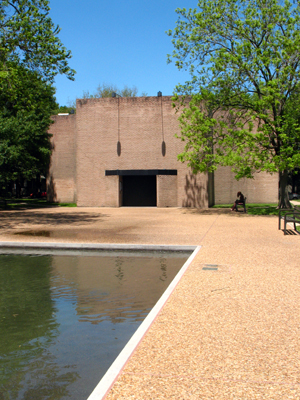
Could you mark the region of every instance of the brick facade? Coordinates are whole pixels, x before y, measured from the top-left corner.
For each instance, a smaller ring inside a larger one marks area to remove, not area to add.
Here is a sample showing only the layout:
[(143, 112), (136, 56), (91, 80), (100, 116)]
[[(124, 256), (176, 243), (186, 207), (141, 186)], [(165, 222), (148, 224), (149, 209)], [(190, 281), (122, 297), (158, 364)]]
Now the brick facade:
[(256, 173), (255, 175), (255, 179), (247, 179), (245, 178), (238, 181), (234, 180), (234, 174), (231, 172), (230, 167), (220, 167), (214, 177), (215, 185), (215, 204), (222, 204), (231, 203), (236, 197), (237, 192), (240, 191), (247, 197), (247, 202), (254, 203), (276, 203), (278, 200), (278, 174), (271, 175), (264, 172)]
[(76, 145), (75, 141), (76, 135), (76, 119), (75, 115), (67, 115), (65, 116), (53, 116), (52, 118), (54, 122), (51, 126), (49, 131), (52, 135), (52, 154), (49, 172), (47, 179), (47, 191), (49, 200), (59, 202), (76, 202)]
[[(183, 149), (184, 143), (174, 136), (180, 133), (178, 119), (172, 104), (171, 96), (155, 97), (111, 98), (77, 100), (76, 115), (54, 117), (55, 122), (50, 128), (54, 147), (48, 182), (49, 199), (62, 202), (76, 201), (78, 206), (102, 206), (117, 207), (123, 205), (123, 185), (127, 182), (125, 178), (126, 172), (143, 174), (156, 173), (156, 206), (161, 207), (192, 207), (203, 208), (213, 204), (234, 202), (238, 189), (244, 192), (249, 201), (271, 202), (277, 200), (278, 179), (276, 175), (257, 174), (254, 180), (235, 181), (231, 172), (225, 168), (220, 169), (214, 174), (192, 174), (186, 165), (177, 161), (177, 156)], [(159, 171), (171, 170), (169, 175)], [(114, 174), (108, 176), (107, 171)]]

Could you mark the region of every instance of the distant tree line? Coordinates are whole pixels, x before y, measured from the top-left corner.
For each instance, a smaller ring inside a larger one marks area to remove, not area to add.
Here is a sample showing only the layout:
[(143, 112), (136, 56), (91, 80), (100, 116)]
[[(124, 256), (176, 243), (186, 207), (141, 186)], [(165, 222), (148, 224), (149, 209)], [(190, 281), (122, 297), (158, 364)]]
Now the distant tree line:
[[(112, 97), (113, 93), (115, 93), (119, 96), (124, 97), (138, 97), (138, 88), (135, 86), (130, 87), (126, 85), (121, 89), (117, 86), (113, 84), (103, 83), (99, 84), (95, 91), (91, 94), (88, 90), (83, 92), (83, 94), (81, 98), (85, 99), (92, 98), (105, 98)], [(68, 105), (60, 106), (56, 109), (56, 114), (61, 113), (69, 113), (76, 112), (76, 100), (68, 102)], [(148, 95), (146, 92), (142, 92), (140, 96), (145, 97)]]

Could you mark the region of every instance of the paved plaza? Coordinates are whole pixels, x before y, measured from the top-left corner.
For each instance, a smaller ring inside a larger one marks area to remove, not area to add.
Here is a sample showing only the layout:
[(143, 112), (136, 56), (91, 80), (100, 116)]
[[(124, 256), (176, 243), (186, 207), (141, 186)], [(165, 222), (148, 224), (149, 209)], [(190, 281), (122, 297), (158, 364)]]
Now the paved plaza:
[(300, 399), (300, 235), (284, 235), (278, 228), (278, 217), (262, 217), (216, 209), (200, 210), (176, 208), (49, 208), (36, 210), (0, 211), (0, 241), (59, 242), (200, 245), (201, 249), (157, 318), (127, 364), (107, 396), (107, 400), (135, 399), (142, 400), (154, 399), (207, 400)]

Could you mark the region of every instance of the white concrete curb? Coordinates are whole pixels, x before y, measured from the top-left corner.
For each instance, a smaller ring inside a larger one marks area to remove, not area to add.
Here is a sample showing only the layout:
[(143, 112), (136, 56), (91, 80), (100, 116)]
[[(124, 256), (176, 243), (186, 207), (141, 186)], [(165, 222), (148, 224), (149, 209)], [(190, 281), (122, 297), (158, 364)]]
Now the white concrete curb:
[[(126, 364), (160, 312), (169, 298), (171, 294), (195, 257), (202, 246), (193, 246), (194, 251), (182, 267), (156, 304), (123, 349), (96, 387), (87, 400), (100, 400), (104, 399), (110, 389), (120, 374)], [(182, 250), (188, 250), (192, 246), (180, 246)], [(169, 246), (163, 246), (164, 248)]]
[(73, 250), (106, 250), (110, 251), (119, 250), (125, 250), (154, 251), (195, 251), (196, 246), (165, 245), (133, 244), (109, 244), (87, 243), (72, 243), (40, 242), (16, 242), (2, 241), (0, 244), (0, 249), (6, 248), (9, 249), (40, 249)]
[(102, 251), (163, 251), (194, 251), (184, 264), (168, 287), (129, 341), (90, 395), (87, 400), (100, 400), (104, 399), (110, 389), (120, 374), (126, 364), (158, 315), (164, 306), (173, 291), (192, 262), (202, 246), (159, 245), (155, 245), (115, 244), (62, 243), (36, 242), (0, 242), (0, 253), (7, 251), (11, 253), (15, 251), (28, 254), (33, 253), (44, 253), (55, 251), (65, 252), (76, 251), (85, 251), (92, 252)]

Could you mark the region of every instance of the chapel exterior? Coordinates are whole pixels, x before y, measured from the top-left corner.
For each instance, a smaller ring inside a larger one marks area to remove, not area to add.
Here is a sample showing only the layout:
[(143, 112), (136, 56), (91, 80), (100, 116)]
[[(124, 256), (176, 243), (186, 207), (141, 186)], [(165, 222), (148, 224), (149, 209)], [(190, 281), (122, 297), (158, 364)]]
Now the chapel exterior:
[(76, 202), (78, 206), (95, 207), (144, 206), (169, 207), (185, 207), (206, 208), (215, 204), (231, 203), (235, 200), (237, 191), (242, 191), (247, 198), (247, 202), (259, 202), (263, 203), (276, 202), (278, 198), (278, 174), (256, 173), (254, 179), (243, 179), (237, 182), (229, 167), (222, 167), (212, 174), (193, 174), (187, 165), (178, 161), (177, 156), (184, 149), (184, 142), (175, 136), (180, 134), (178, 115), (172, 105), (172, 96), (159, 96), (157, 97), (143, 97), (83, 99), (77, 100), (75, 115), (58, 115), (53, 117), (54, 122), (49, 131), (52, 135), (53, 152), (47, 182), (48, 200), (62, 202)]

